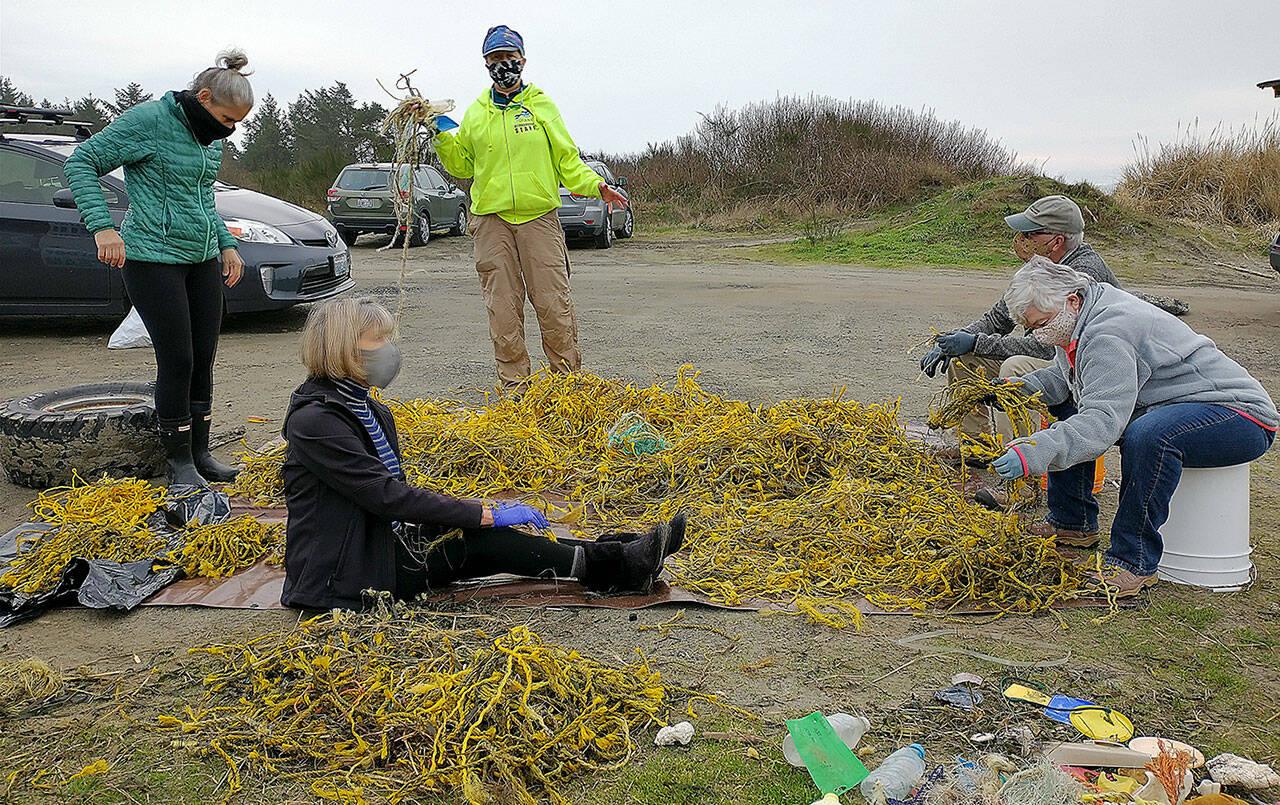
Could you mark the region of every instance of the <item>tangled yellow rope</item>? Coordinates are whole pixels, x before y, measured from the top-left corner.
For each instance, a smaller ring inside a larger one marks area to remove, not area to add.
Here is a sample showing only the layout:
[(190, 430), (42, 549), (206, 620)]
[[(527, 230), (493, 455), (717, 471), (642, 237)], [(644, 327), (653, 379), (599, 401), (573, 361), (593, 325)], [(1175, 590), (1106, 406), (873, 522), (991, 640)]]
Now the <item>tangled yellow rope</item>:
[(74, 558), (110, 560), (123, 563), (162, 557), (182, 566), (189, 576), (226, 577), (262, 559), (278, 564), (282, 561), (284, 530), (281, 524), (266, 524), (247, 516), (217, 524), (188, 526), (181, 531), (181, 545), (171, 549), (169, 538), (155, 520), (163, 518), (161, 507), (172, 500), (165, 489), (134, 478), (105, 478), (89, 483), (75, 475), (72, 485), (45, 490), (30, 505), (38, 521), (52, 525), (50, 530), (31, 530), (19, 536), (20, 553), (6, 566), (0, 565), (0, 585), (29, 596), (53, 589), (67, 564)]
[[(706, 393), (688, 366), (670, 384), (641, 388), (587, 374), (538, 374), (522, 396), (495, 396), (489, 405), (474, 409), (454, 400), (391, 400), (410, 482), (457, 497), (489, 496), (503, 491), (563, 493), (582, 514), (579, 528), (632, 530), (685, 509), (692, 513), (685, 553), (668, 563), (678, 584), (733, 605), (753, 598), (803, 606), (810, 616), (825, 611), (836, 621), (853, 622), (846, 609), (822, 604), (863, 595), (878, 606), (894, 609), (948, 608), (961, 601), (1005, 612), (1033, 613), (1077, 595), (1082, 573), (1056, 553), (1051, 540), (1026, 533), (1015, 515), (990, 512), (967, 502), (956, 485), (956, 475), (903, 431), (895, 406), (865, 405), (836, 396), (754, 405)], [(669, 446), (656, 454), (635, 453), (609, 446), (609, 429), (627, 412), (641, 417)]]
[(644, 726), (663, 723), (674, 692), (709, 701), (714, 698), (667, 688), (643, 659), (624, 667), (611, 667), (545, 642), (523, 625), (500, 634), (439, 628), (430, 614), (400, 605), (382, 606), (374, 613), (359, 615), (336, 612), (316, 617), (287, 632), (266, 635), (243, 645), (216, 645), (194, 650), (218, 657), (223, 667), (205, 676), (205, 700), (177, 716), (160, 716), (160, 727), (182, 735), (227, 761), (232, 792), (239, 789), (245, 768), (309, 782), (315, 796), (344, 803), (415, 801), (424, 792), (460, 792), (469, 803), (549, 801), (568, 805), (557, 785), (585, 772), (620, 767), (635, 751), (634, 734)]

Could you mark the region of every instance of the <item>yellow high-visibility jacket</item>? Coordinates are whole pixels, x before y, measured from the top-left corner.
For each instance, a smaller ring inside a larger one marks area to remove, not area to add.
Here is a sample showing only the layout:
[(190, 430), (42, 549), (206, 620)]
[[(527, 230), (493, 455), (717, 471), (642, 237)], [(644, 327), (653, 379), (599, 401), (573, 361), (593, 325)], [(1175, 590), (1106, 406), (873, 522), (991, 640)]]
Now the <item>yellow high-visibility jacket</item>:
[(445, 170), (459, 178), (474, 178), (470, 192), (472, 215), (495, 214), (512, 224), (525, 223), (560, 207), (559, 188), (561, 184), (574, 194), (599, 198), (601, 177), (584, 164), (555, 104), (546, 94), (527, 82), (504, 109), (495, 105), (489, 88), (467, 109), (458, 128), (437, 134), (432, 143)]

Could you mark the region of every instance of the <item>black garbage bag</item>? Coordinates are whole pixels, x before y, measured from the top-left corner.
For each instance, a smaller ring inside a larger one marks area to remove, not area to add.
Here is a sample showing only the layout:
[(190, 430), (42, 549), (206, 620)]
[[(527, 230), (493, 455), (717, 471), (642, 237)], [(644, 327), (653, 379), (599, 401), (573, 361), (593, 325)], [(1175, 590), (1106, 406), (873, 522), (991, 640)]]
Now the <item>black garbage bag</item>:
[[(47, 592), (29, 596), (10, 589), (0, 589), (0, 629), (33, 618), (56, 606), (78, 603), (91, 608), (127, 611), (137, 607), (146, 598), (183, 577), (182, 569), (166, 559), (157, 557), (124, 563), (103, 559), (72, 558), (63, 569), (55, 586)], [(33, 531), (42, 532), (52, 531), (56, 526), (49, 523), (25, 523), (0, 536), (0, 568), (6, 567), (20, 552), (19, 538)], [(180, 532), (173, 532), (165, 551), (180, 546), (182, 540)], [(150, 522), (152, 529), (163, 529), (163, 515)]]

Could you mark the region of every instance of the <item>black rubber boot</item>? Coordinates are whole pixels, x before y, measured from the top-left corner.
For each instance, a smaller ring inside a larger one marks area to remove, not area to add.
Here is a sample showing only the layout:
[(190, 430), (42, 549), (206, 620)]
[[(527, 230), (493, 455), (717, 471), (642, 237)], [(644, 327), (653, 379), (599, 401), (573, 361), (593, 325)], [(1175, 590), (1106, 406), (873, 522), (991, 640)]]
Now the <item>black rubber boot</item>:
[(160, 424), (160, 439), (165, 453), (168, 470), (167, 474), (170, 485), (186, 484), (205, 489), (209, 488), (208, 483), (195, 466), (192, 455), (192, 441), (191, 426), (184, 423), (180, 425), (176, 424)]
[(614, 595), (631, 594), (648, 595), (651, 591), (654, 583), (663, 568), (670, 528), (664, 523), (629, 541), (598, 541), (583, 544), (584, 568), (580, 580), (585, 587), (595, 592)]
[[(688, 518), (687, 512), (681, 511), (669, 522), (669, 533), (666, 550), (667, 557), (682, 550)], [(598, 543), (615, 542), (629, 543), (641, 538), (642, 535), (629, 532), (612, 532), (600, 536), (594, 541)]]
[(209, 440), (211, 425), (211, 414), (193, 412), (191, 428), (191, 448), (194, 464), (201, 475), (209, 481), (223, 483), (233, 481), (238, 474), (238, 470), (216, 460), (211, 453), (209, 447)]

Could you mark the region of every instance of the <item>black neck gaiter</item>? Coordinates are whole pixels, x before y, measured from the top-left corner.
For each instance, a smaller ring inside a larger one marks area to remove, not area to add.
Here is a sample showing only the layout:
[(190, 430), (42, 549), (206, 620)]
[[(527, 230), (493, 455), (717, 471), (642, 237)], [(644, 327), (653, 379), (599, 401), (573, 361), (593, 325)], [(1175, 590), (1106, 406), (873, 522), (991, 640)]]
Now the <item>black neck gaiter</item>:
[(201, 144), (205, 146), (211, 145), (215, 140), (223, 139), (231, 135), (235, 129), (224, 125), (213, 116), (199, 101), (193, 93), (185, 90), (174, 93), (186, 116), (196, 140)]

